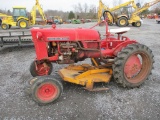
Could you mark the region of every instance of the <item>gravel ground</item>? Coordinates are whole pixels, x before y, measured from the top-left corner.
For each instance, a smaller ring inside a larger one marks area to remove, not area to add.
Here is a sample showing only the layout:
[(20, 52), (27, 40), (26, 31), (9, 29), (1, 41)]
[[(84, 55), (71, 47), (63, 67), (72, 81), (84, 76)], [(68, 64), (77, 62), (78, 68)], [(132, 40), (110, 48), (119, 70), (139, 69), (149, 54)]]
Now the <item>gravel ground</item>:
[[(150, 77), (142, 86), (138, 88), (130, 89), (120, 87), (112, 81), (107, 84), (101, 84), (111, 89), (108, 91), (94, 92), (90, 92), (85, 90), (80, 86), (68, 83), (64, 83), (64, 90), (62, 95), (58, 101), (45, 106), (40, 106), (32, 100), (33, 99), (24, 93), (24, 89), (26, 81), (32, 78), (29, 72), (30, 63), (34, 60), (35, 56), (34, 47), (29, 45), (21, 47), (13, 46), (7, 46), (0, 49), (0, 62), (1, 60), (0, 69), (0, 120), (52, 120), (112, 120), (110, 119), (119, 120), (126, 120), (130, 119), (145, 120), (160, 120), (160, 73), (159, 75), (160, 63), (157, 61), (160, 60), (160, 25), (156, 24), (155, 20), (144, 20), (144, 24), (140, 28), (136, 28), (131, 26), (131, 30), (127, 33), (125, 35), (132, 39), (139, 41), (141, 43), (146, 45), (152, 49), (154, 56), (155, 61), (153, 73)], [(56, 26), (58, 27), (89, 27), (93, 25), (93, 23), (84, 23), (86, 24), (74, 25), (67, 24), (61, 25)], [(52, 74), (59, 76), (55, 72), (64, 67), (66, 65), (60, 65), (54, 64), (54, 69)], [(97, 27), (96, 29), (100, 31), (103, 35), (105, 31), (105, 27)], [(85, 63), (91, 63), (88, 59), (82, 62)], [(113, 26), (109, 28), (116, 28), (116, 26)], [(60, 77), (57, 79), (61, 79)]]

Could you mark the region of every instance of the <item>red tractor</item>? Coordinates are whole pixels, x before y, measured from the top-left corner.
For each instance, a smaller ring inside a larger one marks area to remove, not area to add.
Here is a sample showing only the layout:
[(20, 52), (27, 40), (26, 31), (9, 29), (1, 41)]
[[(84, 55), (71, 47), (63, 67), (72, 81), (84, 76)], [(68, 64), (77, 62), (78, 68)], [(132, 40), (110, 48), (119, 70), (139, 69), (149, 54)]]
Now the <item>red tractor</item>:
[[(151, 73), (154, 61), (152, 51), (146, 46), (139, 43), (135, 40), (131, 40), (127, 37), (121, 35), (129, 30), (129, 28), (125, 28), (115, 29), (109, 30), (107, 22), (102, 21), (106, 23), (106, 31), (105, 38), (101, 40), (101, 36), (98, 31), (93, 29), (96, 25), (91, 28), (79, 28), (73, 29), (63, 28), (59, 29), (54, 25), (52, 25), (52, 28), (32, 28), (31, 31), (36, 53), (36, 58), (33, 62), (30, 67), (30, 73), (34, 78), (29, 81), (29, 87), (27, 87), (27, 91), (31, 94), (34, 100), (39, 103), (46, 104), (54, 101), (59, 98), (62, 92), (63, 88), (62, 82), (58, 80), (53, 76), (49, 76), (51, 73), (53, 68), (51, 62), (61, 64), (70, 64), (69, 66), (59, 70), (59, 74), (63, 80), (69, 82), (85, 86), (86, 89), (92, 91), (102, 90), (106, 90), (106, 88), (93, 88), (94, 82), (104, 82), (108, 83), (113, 75), (115, 81), (124, 87), (131, 87), (131, 88), (139, 86), (148, 78)], [(87, 64), (77, 65), (73, 65), (79, 61), (83, 61), (87, 58), (91, 58), (92, 65)], [(113, 32), (117, 34), (117, 37), (115, 37), (110, 33)]]

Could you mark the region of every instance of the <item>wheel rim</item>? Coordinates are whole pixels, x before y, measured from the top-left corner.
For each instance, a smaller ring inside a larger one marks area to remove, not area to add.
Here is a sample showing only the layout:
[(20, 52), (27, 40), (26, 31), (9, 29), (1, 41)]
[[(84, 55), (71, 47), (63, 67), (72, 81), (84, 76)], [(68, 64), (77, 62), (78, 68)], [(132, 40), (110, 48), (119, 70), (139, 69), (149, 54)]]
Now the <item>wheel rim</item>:
[(148, 55), (144, 54), (146, 53), (140, 52), (142, 53), (136, 53), (130, 56), (127, 60), (124, 67), (124, 75), (127, 81), (129, 81), (131, 83), (138, 83), (144, 80), (149, 72), (150, 71), (151, 63), (150, 59), (149, 59)]
[(22, 21), (21, 23), (20, 21), (20, 26), (23, 28), (27, 27), (26, 26), (26, 22)]
[[(36, 73), (40, 76), (48, 75), (49, 71), (50, 71), (50, 67), (45, 63), (41, 63), (43, 64), (37, 64), (36, 67)], [(35, 62), (35, 64), (36, 64), (36, 63)]]
[(139, 27), (140, 26), (140, 22), (137, 22), (137, 26)]
[(7, 27), (7, 25), (3, 24), (2, 27), (4, 29), (8, 28)]
[(46, 83), (44, 84), (43, 84), (38, 88), (37, 93), (37, 97), (42, 101), (47, 102), (52, 100), (57, 96), (58, 92), (58, 90), (56, 86), (52, 83)]
[(127, 24), (126, 23), (126, 22), (123, 18), (121, 21), (120, 19), (120, 24), (123, 25)]

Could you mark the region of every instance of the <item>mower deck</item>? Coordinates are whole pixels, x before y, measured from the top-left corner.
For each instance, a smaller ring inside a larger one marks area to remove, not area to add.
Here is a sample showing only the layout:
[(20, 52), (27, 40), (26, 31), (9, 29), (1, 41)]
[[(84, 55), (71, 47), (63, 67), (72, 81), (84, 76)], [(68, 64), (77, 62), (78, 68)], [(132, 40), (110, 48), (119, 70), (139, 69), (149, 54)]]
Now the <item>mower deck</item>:
[(104, 68), (101, 66), (102, 67), (97, 67), (86, 64), (81, 64), (83, 65), (69, 65), (69, 66), (64, 68), (59, 71), (59, 74), (63, 80), (69, 82), (85, 86), (85, 90), (86, 89), (90, 91), (94, 91), (105, 90), (109, 88), (99, 88), (93, 89), (94, 83), (97, 82), (107, 82), (105, 83), (109, 82), (112, 75), (112, 69)]

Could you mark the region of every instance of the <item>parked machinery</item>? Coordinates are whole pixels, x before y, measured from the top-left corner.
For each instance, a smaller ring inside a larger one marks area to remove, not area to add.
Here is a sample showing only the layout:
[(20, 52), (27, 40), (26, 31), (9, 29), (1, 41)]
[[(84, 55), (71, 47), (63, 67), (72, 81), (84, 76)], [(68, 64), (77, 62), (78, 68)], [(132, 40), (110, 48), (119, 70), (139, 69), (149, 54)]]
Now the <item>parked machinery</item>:
[[(56, 28), (56, 25), (52, 25), (52, 28), (32, 28), (31, 31), (32, 36), (36, 54), (36, 59), (31, 63), (30, 70), (31, 75), (35, 78), (28, 81), (26, 92), (30, 94), (35, 101), (42, 104), (46, 104), (57, 100), (60, 96), (63, 90), (63, 86), (61, 81), (55, 78), (57, 76), (48, 76), (51, 74), (53, 67), (51, 62), (61, 64), (72, 64), (58, 71), (63, 80), (69, 82), (84, 86), (85, 86), (85, 89), (92, 91), (106, 90), (108, 88), (94, 88), (94, 83), (100, 82), (104, 82), (108, 83), (113, 75), (115, 81), (124, 87), (129, 87), (133, 88), (141, 85), (148, 77), (151, 73), (152, 68), (154, 63), (152, 51), (145, 45), (139, 43), (135, 40), (132, 40), (125, 36), (121, 35), (126, 32), (131, 28), (126, 28), (114, 29), (108, 30), (108, 24), (104, 21), (102, 21), (106, 23), (106, 31), (105, 36), (107, 38), (101, 39), (99, 31), (92, 29), (96, 26), (98, 26), (98, 24), (90, 28)], [(75, 65), (72, 63), (76, 63), (80, 61), (84, 61), (86, 58), (90, 58), (92, 65), (89, 64)], [(116, 33), (119, 36), (115, 37), (110, 32)]]
[[(110, 10), (108, 11), (113, 12), (121, 8), (124, 8), (124, 6), (127, 13), (122, 13), (119, 15), (109, 15), (112, 17), (109, 17), (109, 20), (114, 23), (116, 23), (117, 26), (124, 27), (130, 25), (128, 24), (132, 24), (132, 26), (139, 27), (140, 27), (142, 23), (141, 22), (141, 18), (139, 16), (140, 13), (152, 6), (159, 2), (160, 2), (160, 0), (155, 0), (151, 2), (147, 3), (146, 3), (142, 8), (140, 4), (135, 4), (134, 0), (131, 0), (129, 1), (119, 5), (112, 8), (103, 8), (106, 10), (102, 11), (102, 9), (99, 9), (98, 15), (99, 17), (103, 14), (104, 19), (105, 17), (105, 13), (109, 13), (106, 11)], [(132, 12), (132, 8), (136, 9)], [(103, 4), (102, 1), (101, 4)]]
[(59, 16), (54, 16), (54, 23), (58, 24), (62, 24), (63, 22), (62, 18)]
[(2, 23), (2, 19), (8, 15), (0, 13), (0, 27)]
[[(135, 4), (134, 0), (129, 0), (129, 1), (119, 5), (112, 8), (107, 7), (102, 1), (103, 0), (99, 0), (99, 4), (98, 15), (98, 21), (99, 23), (102, 19), (102, 16), (104, 20), (104, 15), (105, 11), (108, 11), (113, 12), (120, 9), (121, 8), (126, 7), (130, 5), (131, 6), (135, 9), (137, 9), (137, 5)], [(115, 18), (115, 16), (111, 15), (107, 15), (109, 19), (109, 25), (111, 25), (115, 22), (117, 22), (113, 19), (118, 19), (118, 18), (122, 17), (126, 17), (128, 15), (124, 15), (116, 16), (117, 17)]]
[(73, 24), (80, 24), (81, 22), (81, 20), (79, 19), (72, 19), (71, 22)]
[(26, 7), (18, 6), (13, 7), (13, 14), (12, 16), (8, 16), (4, 17), (2, 22), (1, 27), (2, 29), (6, 30), (11, 28), (11, 26), (17, 26), (21, 28), (26, 28), (31, 25), (35, 25), (36, 21), (36, 10), (38, 9), (39, 12), (42, 17), (42, 19), (46, 24), (46, 18), (42, 8), (41, 7), (39, 3), (39, 0), (36, 0), (36, 4), (33, 7), (32, 11), (30, 12), (30, 16), (27, 14)]
[(160, 15), (158, 15), (158, 19), (157, 17), (156, 21), (159, 25), (160, 23)]
[[(152, 6), (160, 2), (160, 0), (154, 0), (154, 1), (146, 3), (146, 4), (143, 5), (145, 6), (141, 6), (143, 7), (137, 9), (132, 13), (130, 18), (129, 18), (127, 23), (130, 24), (132, 24), (132, 26), (140, 27), (141, 26), (141, 22), (140, 19), (139, 14), (145, 10), (146, 10)], [(118, 24), (120, 21), (119, 19), (119, 21)]]
[(56, 24), (63, 24), (63, 21), (61, 17), (59, 16), (49, 16), (47, 19), (47, 24), (51, 24), (49, 25)]

